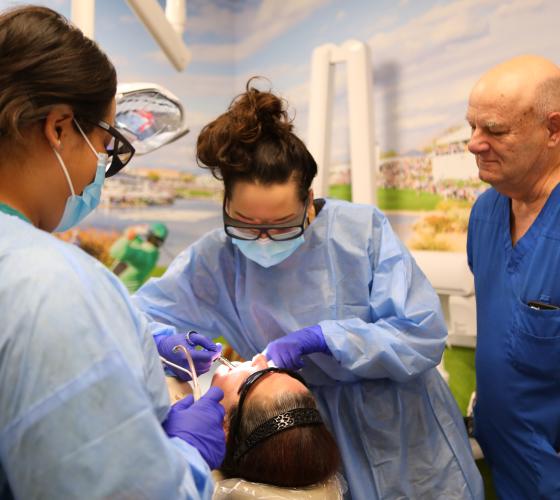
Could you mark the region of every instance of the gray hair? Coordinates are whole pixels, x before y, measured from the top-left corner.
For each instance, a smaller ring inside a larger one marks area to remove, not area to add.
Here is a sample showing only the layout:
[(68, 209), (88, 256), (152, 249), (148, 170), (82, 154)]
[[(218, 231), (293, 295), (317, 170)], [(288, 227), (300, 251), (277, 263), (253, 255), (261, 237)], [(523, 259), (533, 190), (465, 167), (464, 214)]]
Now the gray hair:
[(535, 94), (535, 99), (534, 108), (537, 118), (544, 120), (551, 112), (560, 111), (560, 77), (552, 77), (546, 79), (537, 86)]

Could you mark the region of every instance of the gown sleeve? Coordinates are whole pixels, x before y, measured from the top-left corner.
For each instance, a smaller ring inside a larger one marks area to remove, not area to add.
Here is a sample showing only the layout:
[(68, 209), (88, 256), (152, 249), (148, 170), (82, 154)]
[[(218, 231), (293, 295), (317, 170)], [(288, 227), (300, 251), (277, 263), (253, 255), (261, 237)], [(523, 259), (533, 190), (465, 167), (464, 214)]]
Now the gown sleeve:
[[(154, 337), (184, 332), (193, 329), (211, 339), (221, 336), (231, 337), (228, 328), (232, 318), (237, 316), (236, 308), (228, 293), (223, 290), (229, 281), (225, 277), (225, 273), (232, 272), (230, 263), (225, 264), (220, 261), (219, 251), (223, 243), (208, 237), (190, 246), (175, 258), (163, 276), (148, 281), (132, 296), (132, 302), (149, 321), (150, 329)], [(205, 255), (218, 256), (205, 260)]]
[(360, 377), (367, 379), (386, 378), (401, 382), (406, 381), (434, 367), (440, 362), (445, 344), (447, 333), (438, 297), (430, 284), (408, 251), (395, 235), (387, 219), (382, 215), (380, 237), (373, 242), (376, 247), (371, 253), (373, 279), (369, 299), (371, 314), (371, 323), (358, 318), (327, 320), (320, 322), (327, 344), (333, 355), (341, 365)]
[[(156, 350), (146, 324), (127, 301), (125, 289), (121, 290), (98, 270), (85, 270), (79, 261), (76, 269), (52, 263), (48, 267), (32, 266), (34, 256), (0, 267), (3, 277), (0, 286), (0, 315), (5, 319), (0, 338), (0, 460), (14, 498), (190, 498), (211, 499), (213, 485), (209, 468), (196, 449), (177, 438), (168, 438), (161, 425), (169, 403)], [(44, 273), (40, 281), (29, 278), (41, 269)], [(100, 295), (99, 301), (94, 298), (93, 290)]]

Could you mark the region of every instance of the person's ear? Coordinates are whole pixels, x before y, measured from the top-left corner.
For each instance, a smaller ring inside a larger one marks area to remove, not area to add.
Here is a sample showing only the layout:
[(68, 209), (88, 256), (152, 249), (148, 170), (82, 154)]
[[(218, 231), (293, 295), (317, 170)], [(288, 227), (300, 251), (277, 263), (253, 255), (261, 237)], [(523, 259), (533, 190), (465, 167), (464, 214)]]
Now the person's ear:
[(560, 143), (560, 112), (552, 112), (547, 116), (546, 123), (549, 135), (548, 144), (549, 147), (557, 147)]
[(307, 207), (308, 217), (309, 221), (311, 222), (314, 218), (316, 214), (315, 211), (314, 202), (313, 204), (314, 198), (314, 192), (312, 188), (309, 189), (308, 209)]
[(61, 151), (63, 147), (63, 139), (69, 132), (73, 124), (73, 112), (69, 105), (56, 105), (50, 110), (45, 119), (43, 130), (45, 137), (50, 145), (58, 151)]
[(226, 439), (226, 443), (228, 438), (230, 425), (230, 417), (229, 412), (226, 412), (223, 425), (224, 432)]

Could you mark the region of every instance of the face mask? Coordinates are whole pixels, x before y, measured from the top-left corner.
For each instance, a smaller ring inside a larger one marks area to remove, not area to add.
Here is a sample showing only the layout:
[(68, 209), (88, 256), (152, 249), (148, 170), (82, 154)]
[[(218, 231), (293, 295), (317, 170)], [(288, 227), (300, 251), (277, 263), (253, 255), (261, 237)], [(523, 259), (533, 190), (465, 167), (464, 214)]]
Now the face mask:
[(58, 160), (66, 177), (72, 195), (68, 197), (62, 217), (58, 225), (53, 231), (60, 232), (70, 229), (78, 224), (90, 213), (98, 206), (100, 200), (102, 188), (105, 177), (106, 166), (108, 161), (107, 154), (97, 152), (77, 122), (74, 122), (90, 148), (98, 159), (94, 181), (84, 188), (82, 195), (76, 195), (67, 169), (59, 153), (53, 148), (54, 153)]
[(260, 239), (250, 241), (233, 238), (232, 241), (247, 258), (266, 268), (273, 266), (281, 262), (287, 258), (299, 248), (304, 242), (304, 236), (302, 235), (297, 238), (285, 241), (275, 241), (268, 239), (258, 238)]

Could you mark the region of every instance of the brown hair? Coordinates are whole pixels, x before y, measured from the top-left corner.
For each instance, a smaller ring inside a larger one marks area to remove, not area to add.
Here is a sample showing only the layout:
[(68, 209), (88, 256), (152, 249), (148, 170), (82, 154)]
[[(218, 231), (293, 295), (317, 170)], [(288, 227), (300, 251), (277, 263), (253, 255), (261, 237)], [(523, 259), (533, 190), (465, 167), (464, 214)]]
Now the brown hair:
[(203, 128), (197, 140), (197, 164), (203, 168), (208, 168), (214, 176), (224, 182), (226, 197), (231, 197), (232, 188), (236, 181), (257, 182), (266, 185), (288, 182), (293, 179), (298, 183), (298, 195), (302, 201), (306, 198), (313, 179), (317, 173), (317, 164), (302, 141), (292, 132), (293, 126), (286, 110), (286, 102), (269, 91), (260, 91), (252, 86), (255, 77), (247, 81), (246, 92), (234, 98), (226, 112)]
[[(25, 6), (3, 12), (0, 17), (0, 139), (21, 141), (21, 129), (45, 118), (52, 106), (58, 104), (68, 104), (73, 110), (75, 115), (95, 122), (104, 118), (116, 91), (117, 80), (115, 68), (96, 43), (88, 38), (78, 29), (70, 24), (63, 16), (48, 8), (35, 6)], [(85, 121), (82, 126), (87, 132), (92, 128)]]
[(262, 441), (236, 460), (234, 457), (237, 446), (245, 441), (260, 423), (282, 413), (288, 409), (301, 408), (316, 408), (313, 396), (309, 393), (284, 393), (273, 402), (251, 399), (244, 406), (241, 424), (236, 437), (230, 424), (236, 420), (237, 407), (232, 408), (227, 416), (230, 426), (226, 445), (226, 456), (220, 469), (225, 477), (235, 477), (257, 482), (284, 487), (304, 487), (325, 481), (335, 474), (340, 464), (339, 452), (335, 441), (324, 424), (307, 425), (292, 427), (277, 433)]

